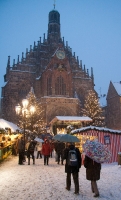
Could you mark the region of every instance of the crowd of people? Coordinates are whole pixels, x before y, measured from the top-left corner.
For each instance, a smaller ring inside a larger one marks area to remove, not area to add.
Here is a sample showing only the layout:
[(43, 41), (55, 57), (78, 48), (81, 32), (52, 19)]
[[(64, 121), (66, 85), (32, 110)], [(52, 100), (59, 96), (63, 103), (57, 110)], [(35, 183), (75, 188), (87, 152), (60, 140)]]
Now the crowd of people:
[[(74, 194), (78, 195), (79, 193), (79, 171), (81, 167), (82, 163), (82, 157), (80, 152), (78, 148), (76, 148), (74, 143), (67, 143), (45, 139), (43, 143), (37, 142), (33, 139), (29, 138), (25, 145), (23, 137), (20, 138), (18, 145), (19, 159), (18, 164), (22, 165), (27, 158), (28, 160), (28, 165), (30, 165), (30, 161), (31, 157), (34, 165), (35, 163), (35, 157), (34, 152), (36, 148), (37, 154), (37, 155), (36, 159), (40, 158), (40, 159), (44, 158), (43, 160), (43, 164), (45, 165), (49, 165), (49, 159), (52, 158), (53, 152), (54, 150), (56, 156), (55, 161), (59, 164), (63, 165), (64, 159), (65, 161), (65, 173), (67, 174), (66, 179), (66, 190), (70, 191), (71, 187), (71, 175), (72, 175), (75, 187), (75, 191)], [(86, 156), (85, 157), (84, 162), (84, 166), (86, 169), (86, 179), (91, 181), (91, 189), (94, 194), (94, 197), (99, 197), (99, 193), (96, 181), (100, 179), (101, 164), (94, 161), (90, 158)]]

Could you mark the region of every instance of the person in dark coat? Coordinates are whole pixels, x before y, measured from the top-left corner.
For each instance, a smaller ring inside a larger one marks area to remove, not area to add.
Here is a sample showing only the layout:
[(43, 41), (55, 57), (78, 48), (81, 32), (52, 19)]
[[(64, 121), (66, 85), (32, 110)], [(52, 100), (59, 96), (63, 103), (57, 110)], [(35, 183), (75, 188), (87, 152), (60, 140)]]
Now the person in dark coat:
[(94, 161), (90, 158), (86, 156), (85, 157), (84, 162), (84, 166), (86, 169), (86, 179), (91, 181), (91, 188), (93, 193), (95, 193), (94, 197), (99, 197), (99, 193), (97, 185), (97, 182), (96, 181), (100, 179), (101, 164)]
[(57, 143), (55, 145), (55, 149), (57, 156), (57, 163), (59, 164), (61, 160), (61, 162), (62, 166), (63, 164), (63, 151), (65, 148), (65, 143), (63, 142), (57, 141)]
[[(75, 186), (75, 190), (74, 194), (79, 194), (79, 175), (78, 177), (79, 170), (81, 167), (81, 154), (78, 148), (75, 148), (75, 147), (74, 143), (68, 143), (68, 146), (64, 149), (63, 154), (63, 159), (66, 159), (65, 168), (65, 173), (67, 173), (66, 182), (66, 189), (69, 191), (71, 187), (71, 174), (72, 174)], [(68, 162), (68, 158), (69, 150), (76, 150), (77, 155), (77, 159), (78, 163), (77, 166), (69, 166)]]
[[(30, 164), (30, 156), (32, 156), (33, 162), (34, 165), (35, 163), (35, 158), (34, 153), (35, 147), (37, 142), (33, 140), (32, 140), (26, 144), (27, 149), (26, 147), (27, 151), (28, 163), (29, 166)], [(28, 147), (27, 148), (27, 146), (28, 146)]]
[(21, 137), (18, 143), (18, 148), (19, 156), (19, 160), (18, 164), (23, 165), (24, 158), (25, 146), (24, 139), (25, 138)]

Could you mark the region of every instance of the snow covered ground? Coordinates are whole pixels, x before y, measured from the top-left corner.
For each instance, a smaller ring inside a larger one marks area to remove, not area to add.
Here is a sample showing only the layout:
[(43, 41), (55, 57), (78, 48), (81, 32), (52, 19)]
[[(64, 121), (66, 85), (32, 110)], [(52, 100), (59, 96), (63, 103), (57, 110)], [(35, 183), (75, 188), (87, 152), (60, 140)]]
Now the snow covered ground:
[[(67, 191), (65, 188), (66, 184), (66, 177), (64, 165), (58, 165), (55, 161), (54, 157), (49, 159), (49, 165), (45, 166), (43, 163), (43, 159), (36, 159), (34, 166), (31, 159), (31, 165), (28, 165), (26, 161), (24, 165), (18, 165), (18, 157), (11, 156), (0, 164), (0, 200), (58, 200), (95, 200), (91, 191), (90, 185), (90, 181), (86, 180), (85, 170), (84, 166), (81, 167), (79, 175), (80, 192), (79, 196), (74, 194), (74, 185), (72, 179), (72, 184), (71, 191)], [(121, 166), (116, 163), (111, 164), (102, 164), (101, 179), (97, 182), (100, 194), (100, 197), (97, 199), (106, 200), (121, 200)], [(36, 156), (36, 151), (35, 154)]]

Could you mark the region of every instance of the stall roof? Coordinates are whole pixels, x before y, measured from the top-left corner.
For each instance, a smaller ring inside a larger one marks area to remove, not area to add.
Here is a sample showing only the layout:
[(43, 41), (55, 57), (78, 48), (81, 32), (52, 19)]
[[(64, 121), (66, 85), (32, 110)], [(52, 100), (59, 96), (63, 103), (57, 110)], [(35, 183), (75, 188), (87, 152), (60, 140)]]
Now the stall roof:
[(66, 121), (71, 122), (78, 122), (76, 121), (81, 122), (88, 121), (88, 122), (93, 120), (89, 117), (85, 116), (80, 117), (82, 116), (57, 116), (49, 123), (52, 124), (58, 121), (68, 122)]
[(89, 126), (85, 127), (83, 127), (78, 129), (72, 130), (71, 133), (72, 134), (83, 132), (89, 130), (94, 130), (108, 132), (112, 133), (121, 134), (121, 130), (116, 130), (110, 129), (103, 127)]
[(19, 130), (21, 129), (15, 124), (6, 120), (2, 119), (0, 119), (0, 128), (6, 129), (4, 128), (10, 128), (12, 132), (14, 132), (18, 129)]

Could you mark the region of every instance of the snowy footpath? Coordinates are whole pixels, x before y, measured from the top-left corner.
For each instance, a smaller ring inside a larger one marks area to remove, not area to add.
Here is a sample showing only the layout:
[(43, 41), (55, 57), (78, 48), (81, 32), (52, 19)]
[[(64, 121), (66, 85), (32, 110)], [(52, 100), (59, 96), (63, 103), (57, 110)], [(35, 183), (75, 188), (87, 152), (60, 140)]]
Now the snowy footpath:
[[(0, 164), (0, 200), (94, 200), (93, 193), (91, 192), (90, 181), (86, 181), (86, 171), (83, 165), (80, 170), (79, 175), (80, 194), (75, 196), (74, 191), (74, 185), (72, 179), (71, 191), (67, 191), (65, 188), (66, 184), (66, 177), (64, 165), (58, 165), (55, 161), (54, 157), (49, 159), (49, 165), (47, 166), (43, 164), (43, 159), (35, 159), (35, 165), (32, 164), (32, 158), (29, 166), (26, 161), (24, 165), (18, 165), (18, 157), (11, 156)], [(100, 197), (95, 199), (108, 200), (121, 200), (121, 167), (116, 163), (111, 164), (102, 164), (101, 179), (97, 182), (100, 194)], [(36, 156), (36, 151), (35, 154)]]

